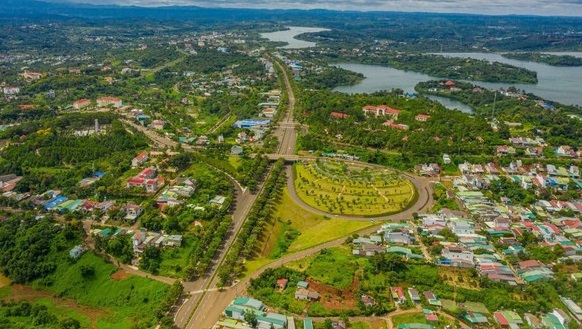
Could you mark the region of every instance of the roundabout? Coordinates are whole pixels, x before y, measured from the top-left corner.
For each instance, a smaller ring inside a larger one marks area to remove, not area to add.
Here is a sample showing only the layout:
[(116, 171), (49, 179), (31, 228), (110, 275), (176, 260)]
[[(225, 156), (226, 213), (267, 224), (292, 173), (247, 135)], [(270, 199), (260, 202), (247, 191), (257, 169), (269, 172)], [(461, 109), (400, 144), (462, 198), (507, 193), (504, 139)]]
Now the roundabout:
[(293, 187), (295, 194), (300, 201), (309, 207), (331, 215), (337, 215), (353, 217), (376, 217), (399, 213), (409, 208), (418, 200), (418, 192), (414, 183), (396, 171), (387, 168), (358, 163), (323, 159), (305, 160), (294, 165), (293, 172)]

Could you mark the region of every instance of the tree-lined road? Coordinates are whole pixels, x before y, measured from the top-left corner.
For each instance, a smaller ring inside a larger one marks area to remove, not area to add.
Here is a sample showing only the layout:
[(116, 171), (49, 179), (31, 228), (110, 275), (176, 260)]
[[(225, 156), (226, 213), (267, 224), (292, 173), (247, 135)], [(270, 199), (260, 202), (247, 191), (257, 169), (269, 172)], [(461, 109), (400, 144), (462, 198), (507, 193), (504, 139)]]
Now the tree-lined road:
[[(288, 255), (262, 267), (232, 286), (221, 290), (217, 289), (218, 280), (217, 273), (230, 247), (234, 242), (246, 218), (262, 189), (262, 184), (258, 193), (254, 194), (249, 192), (240, 185), (233, 176), (228, 175), (237, 188), (233, 216), (234, 225), (229, 232), (228, 237), (204, 276), (194, 281), (184, 282), (184, 290), (190, 296), (183, 301), (174, 317), (175, 323), (179, 328), (198, 329), (212, 328), (219, 319), (223, 311), (235, 297), (246, 294), (246, 290), (250, 280), (257, 277), (269, 268), (274, 268), (303, 258), (317, 253), (324, 249), (340, 245), (345, 241), (345, 237), (326, 242), (314, 247)], [(294, 155), (298, 134), (296, 128), (299, 124), (294, 118), (295, 96), (286, 70), (278, 61), (274, 61), (284, 79), (288, 100), (288, 106), (283, 118), (273, 133), (279, 140), (279, 146), (277, 153), (266, 155), (273, 160), (283, 158), (289, 161), (295, 161), (315, 159), (316, 157)], [(415, 185), (418, 195), (416, 203), (406, 210), (394, 215), (376, 217), (380, 220), (385, 219), (401, 220), (411, 218), (413, 212), (420, 212), (426, 210), (432, 203), (431, 183), (429, 179), (401, 173)], [(179, 143), (127, 120), (123, 122), (142, 132), (159, 146), (175, 148)], [(293, 180), (292, 167), (287, 167), (287, 187), (294, 201), (300, 206), (316, 214), (325, 215), (329, 214), (311, 207), (303, 202), (296, 194)], [(378, 226), (367, 228), (355, 233), (368, 234), (376, 232)], [(370, 220), (369, 218), (357, 217), (335, 216), (349, 220)], [(196, 148), (186, 144), (182, 144), (182, 148), (186, 151), (195, 151)], [(358, 163), (373, 166), (366, 163)], [(349, 162), (355, 161), (339, 160)]]

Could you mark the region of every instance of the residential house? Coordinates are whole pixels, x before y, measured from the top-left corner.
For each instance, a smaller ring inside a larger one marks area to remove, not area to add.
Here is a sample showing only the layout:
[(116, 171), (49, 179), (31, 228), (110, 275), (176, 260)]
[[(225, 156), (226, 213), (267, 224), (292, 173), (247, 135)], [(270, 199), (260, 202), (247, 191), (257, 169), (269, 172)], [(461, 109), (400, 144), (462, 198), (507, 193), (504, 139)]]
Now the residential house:
[(442, 159), (443, 157), (443, 163), (445, 164), (449, 164), (451, 163), (451, 159), (449, 155), (447, 154), (443, 154)]
[(121, 210), (125, 211), (126, 215), (123, 219), (133, 222), (143, 213), (143, 208), (135, 203), (129, 202), (121, 208), (123, 209)]
[(347, 327), (345, 322), (340, 320), (334, 320), (336, 321), (332, 321), (332, 328), (335, 329), (346, 329)]
[(309, 290), (310, 289), (301, 288), (297, 288), (296, 292), (295, 293), (295, 299), (302, 300), (317, 300), (319, 299), (319, 295), (317, 292)]
[(380, 116), (390, 116), (395, 120), (397, 120), (399, 115), (401, 111), (399, 110), (394, 109), (385, 105), (381, 105), (377, 106), (367, 105), (362, 108), (363, 111), (365, 115), (371, 115), (371, 114), (377, 117)]
[(408, 232), (397, 231), (395, 232), (389, 232), (385, 233), (384, 238), (385, 243), (395, 244), (408, 245), (414, 242), (414, 237), (409, 234)]
[(576, 178), (580, 178), (580, 172), (579, 167), (575, 165), (571, 165), (569, 168), (568, 172), (570, 177)]
[(534, 315), (530, 313), (524, 313), (524, 318), (526, 322), (530, 328), (537, 329), (542, 328), (542, 324), (540, 320)]
[(226, 200), (226, 197), (222, 196), (216, 195), (213, 199), (209, 201), (209, 202), (211, 206), (222, 207), (222, 206)]
[(406, 302), (406, 298), (404, 294), (403, 289), (400, 287), (391, 287), (391, 295), (393, 299), (394, 303), (404, 303)]
[(421, 122), (425, 122), (432, 116), (424, 114), (420, 114), (416, 116), (415, 115), (415, 120)]
[(576, 157), (576, 153), (572, 147), (565, 145), (561, 145), (563, 146), (559, 146), (556, 150), (556, 155), (560, 157)]
[(157, 191), (159, 184), (157, 177), (157, 171), (152, 167), (145, 169), (137, 175), (127, 180), (127, 187), (141, 187), (145, 188), (147, 193), (151, 193)]
[(556, 308), (550, 313), (554, 316), (555, 316), (562, 325), (565, 325), (571, 321), (571, 319), (566, 312), (565, 312), (561, 309)]
[(277, 287), (282, 290), (284, 290), (286, 288), (289, 281), (289, 280), (285, 278), (281, 278), (276, 281), (276, 287)]
[(486, 316), (485, 316), (480, 313), (471, 312), (467, 312), (464, 318), (470, 323), (472, 324), (479, 325), (483, 325), (488, 324), (488, 320)]
[(243, 147), (239, 145), (235, 145), (231, 147), (231, 154), (235, 155), (239, 155), (243, 154)]
[(442, 306), (441, 302), (435, 294), (431, 291), (426, 291), (425, 290), (424, 295), (429, 304), (434, 306), (438, 306), (438, 307)]
[(75, 101), (72, 105), (74, 109), (80, 110), (89, 106), (90, 106), (91, 102), (91, 100), (87, 99), (82, 99)]
[(106, 97), (102, 97), (97, 99), (97, 106), (100, 107), (106, 107), (110, 105), (111, 105), (116, 108), (121, 108), (122, 106), (122, 101), (120, 98), (107, 96)]
[(182, 243), (183, 238), (182, 235), (170, 235), (166, 237), (165, 237), (163, 241), (163, 245), (165, 246), (174, 247), (180, 247)]
[(314, 329), (314, 327), (313, 322), (311, 318), (305, 318), (303, 321), (303, 329)]
[(277, 112), (277, 110), (276, 109), (272, 107), (267, 107), (269, 108), (266, 108), (261, 111), (261, 115), (267, 118), (273, 118)]
[(442, 252), (442, 256), (447, 259), (453, 262), (460, 262), (469, 263), (473, 264), (473, 260), (474, 256), (473, 252), (469, 249), (458, 245), (450, 245), (443, 248)]
[(408, 292), (409, 296), (413, 303), (419, 303), (421, 302), (421, 298), (419, 293), (416, 289), (412, 288), (408, 288)]
[(339, 119), (345, 119), (349, 117), (349, 115), (344, 113), (338, 112), (331, 112), (330, 115), (331, 117)]
[(8, 87), (3, 87), (3, 91), (4, 95), (9, 96), (16, 95), (21, 92), (19, 87), (6, 86)]
[(142, 151), (144, 152), (139, 153), (136, 157), (131, 160), (132, 167), (137, 167), (144, 164), (148, 159), (148, 152), (146, 151)]
[(151, 124), (151, 127), (156, 130), (163, 130), (164, 128), (164, 121), (160, 120), (153, 120)]
[(579, 305), (575, 303), (572, 299), (564, 297), (560, 297), (561, 300), (570, 312), (577, 320), (578, 321), (582, 321), (582, 310)]
[(21, 76), (28, 80), (38, 80), (42, 77), (42, 73), (31, 71), (26, 71), (20, 75), (23, 75)]
[(511, 146), (507, 146), (503, 145), (504, 146), (497, 146), (497, 155), (499, 156), (512, 155), (516, 153), (516, 149), (515, 148)]
[(69, 257), (72, 259), (76, 259), (80, 257), (83, 253), (85, 250), (82, 245), (77, 245), (69, 251)]
[(376, 302), (374, 298), (368, 295), (362, 294), (360, 298), (360, 299), (365, 306), (367, 307), (371, 307), (376, 305)]

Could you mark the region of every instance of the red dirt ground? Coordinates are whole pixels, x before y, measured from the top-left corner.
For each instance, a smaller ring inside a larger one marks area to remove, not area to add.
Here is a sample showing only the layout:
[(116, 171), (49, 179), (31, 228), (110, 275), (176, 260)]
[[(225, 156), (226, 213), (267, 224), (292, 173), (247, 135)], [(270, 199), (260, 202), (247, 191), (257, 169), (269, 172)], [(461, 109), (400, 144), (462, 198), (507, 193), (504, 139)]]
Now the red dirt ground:
[(124, 270), (121, 269), (117, 271), (110, 276), (111, 279), (117, 281), (121, 281), (126, 279), (130, 277), (131, 275), (127, 272)]
[(309, 284), (309, 289), (318, 292), (320, 296), (320, 302), (325, 308), (338, 310), (339, 309), (352, 309), (357, 307), (356, 292), (358, 291), (359, 281), (356, 277), (349, 288), (341, 290), (308, 278), (307, 281)]

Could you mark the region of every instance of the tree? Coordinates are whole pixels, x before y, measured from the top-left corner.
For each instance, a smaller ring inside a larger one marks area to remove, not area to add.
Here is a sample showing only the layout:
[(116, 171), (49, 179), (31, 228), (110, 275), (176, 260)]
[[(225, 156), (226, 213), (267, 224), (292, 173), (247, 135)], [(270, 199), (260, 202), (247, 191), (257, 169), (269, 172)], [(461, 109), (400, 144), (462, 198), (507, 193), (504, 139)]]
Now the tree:
[(81, 265), (80, 267), (80, 271), (83, 278), (91, 278), (95, 276), (95, 270), (93, 266), (91, 265)]
[(67, 318), (62, 320), (61, 320), (59, 324), (59, 328), (66, 329), (80, 329), (81, 327), (81, 325), (79, 321), (75, 319), (71, 318)]
[(257, 328), (258, 324), (258, 321), (256, 315), (253, 311), (249, 311), (251, 312), (246, 312), (244, 315), (244, 320), (253, 328)]

